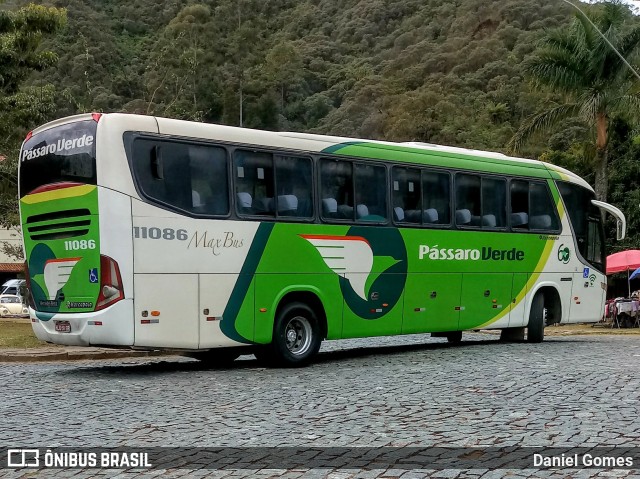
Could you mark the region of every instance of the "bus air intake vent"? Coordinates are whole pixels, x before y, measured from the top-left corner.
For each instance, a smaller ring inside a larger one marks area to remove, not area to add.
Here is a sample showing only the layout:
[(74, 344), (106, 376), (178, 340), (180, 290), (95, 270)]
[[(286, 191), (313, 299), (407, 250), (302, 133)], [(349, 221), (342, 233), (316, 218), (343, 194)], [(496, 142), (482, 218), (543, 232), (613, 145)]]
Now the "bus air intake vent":
[(31, 239), (34, 240), (52, 240), (69, 238), (86, 235), (91, 224), (91, 218), (89, 209), (74, 209), (29, 216), (25, 225)]

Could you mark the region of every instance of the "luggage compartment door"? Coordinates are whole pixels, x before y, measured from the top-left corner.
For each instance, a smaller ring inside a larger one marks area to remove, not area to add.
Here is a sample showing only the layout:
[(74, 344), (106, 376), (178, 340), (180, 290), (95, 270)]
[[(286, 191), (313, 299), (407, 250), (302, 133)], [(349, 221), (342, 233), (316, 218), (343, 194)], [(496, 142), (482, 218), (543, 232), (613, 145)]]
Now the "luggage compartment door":
[(198, 274), (136, 274), (134, 280), (135, 346), (177, 348), (194, 349), (198, 348), (199, 335), (198, 318)]

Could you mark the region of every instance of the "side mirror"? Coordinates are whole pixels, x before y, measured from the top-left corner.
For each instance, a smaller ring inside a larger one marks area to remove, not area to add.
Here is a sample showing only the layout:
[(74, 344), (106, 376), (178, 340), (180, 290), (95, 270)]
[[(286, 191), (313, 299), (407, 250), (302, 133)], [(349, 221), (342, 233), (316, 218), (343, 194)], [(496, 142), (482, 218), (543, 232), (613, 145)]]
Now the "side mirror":
[(600, 209), (609, 213), (616, 218), (617, 222), (616, 231), (617, 240), (619, 241), (625, 238), (626, 234), (626, 219), (623, 213), (616, 207), (607, 203), (595, 200), (592, 200), (591, 203)]

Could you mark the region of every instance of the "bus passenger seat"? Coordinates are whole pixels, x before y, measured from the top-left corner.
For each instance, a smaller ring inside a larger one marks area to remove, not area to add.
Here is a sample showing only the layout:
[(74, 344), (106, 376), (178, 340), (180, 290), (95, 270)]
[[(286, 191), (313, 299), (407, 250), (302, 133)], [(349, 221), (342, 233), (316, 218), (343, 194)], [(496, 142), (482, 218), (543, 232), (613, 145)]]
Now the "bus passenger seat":
[(202, 202), (200, 194), (196, 191), (192, 189), (192, 206), (194, 209), (197, 208), (201, 208), (205, 206), (205, 202)]
[(281, 195), (277, 197), (277, 204), (278, 214), (284, 216), (295, 216), (298, 208), (298, 198), (294, 195)]
[(423, 212), (423, 217), (424, 223), (437, 223), (439, 218), (437, 210), (433, 208), (429, 208)]
[(469, 209), (463, 209), (459, 210), (456, 210), (456, 224), (459, 225), (467, 225), (471, 223), (471, 213)]
[(552, 223), (550, 215), (538, 215), (536, 216), (531, 216), (530, 219), (530, 225), (529, 223), (531, 229), (550, 229)]
[(493, 228), (497, 226), (496, 216), (492, 214), (488, 214), (483, 216), (482, 217), (482, 226), (485, 227), (489, 227)]
[(363, 204), (358, 204), (356, 207), (356, 211), (357, 219), (361, 219), (369, 215), (369, 210), (367, 206)]
[(252, 213), (252, 198), (250, 193), (244, 192), (238, 192), (237, 195), (238, 211), (242, 213), (248, 214)]
[(322, 213), (324, 217), (335, 217), (337, 213), (337, 200), (333, 198), (325, 198), (321, 200), (322, 209)]
[(400, 207), (394, 207), (393, 212), (394, 210), (394, 219), (397, 221), (401, 222), (405, 220), (405, 215), (404, 210)]
[(352, 207), (348, 205), (344, 204), (338, 206), (337, 209), (338, 214), (337, 217), (343, 219), (353, 219), (353, 207)]
[(514, 227), (526, 227), (528, 222), (528, 214), (525, 212), (518, 212), (514, 213), (511, 213), (510, 217), (511, 221), (511, 226)]
[(419, 224), (421, 221), (421, 211), (419, 210), (407, 210), (405, 213), (405, 220), (406, 222), (415, 223)]
[(254, 202), (253, 206), (255, 210), (258, 214), (262, 214), (266, 213), (270, 214), (275, 212), (274, 203), (274, 199), (269, 197), (263, 197), (261, 198), (257, 198)]

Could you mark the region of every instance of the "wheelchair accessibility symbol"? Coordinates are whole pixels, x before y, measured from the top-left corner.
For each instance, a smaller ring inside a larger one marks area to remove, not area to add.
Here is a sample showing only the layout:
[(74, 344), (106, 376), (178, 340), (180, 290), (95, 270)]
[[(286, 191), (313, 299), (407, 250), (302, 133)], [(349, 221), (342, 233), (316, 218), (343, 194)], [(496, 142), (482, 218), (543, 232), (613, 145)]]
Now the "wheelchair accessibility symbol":
[(98, 283), (98, 279), (97, 268), (93, 268), (89, 270), (89, 279), (90, 283)]

